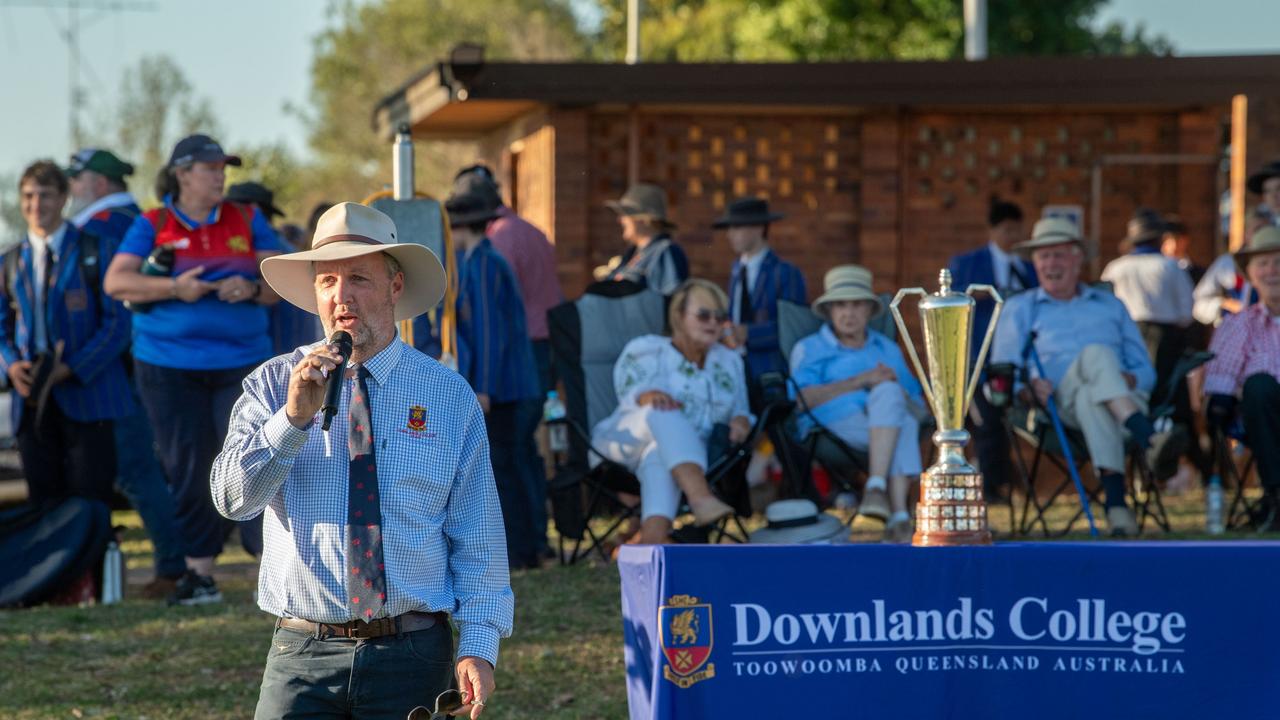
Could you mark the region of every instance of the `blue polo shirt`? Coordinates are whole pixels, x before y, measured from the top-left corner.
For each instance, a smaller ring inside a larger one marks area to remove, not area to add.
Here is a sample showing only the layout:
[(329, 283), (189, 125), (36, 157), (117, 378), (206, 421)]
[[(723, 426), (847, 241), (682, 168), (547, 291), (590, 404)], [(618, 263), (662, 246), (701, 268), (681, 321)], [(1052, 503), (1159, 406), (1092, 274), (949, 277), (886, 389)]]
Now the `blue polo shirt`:
[[(866, 341), (862, 348), (851, 348), (840, 344), (829, 324), (824, 324), (819, 331), (801, 340), (791, 354), (791, 370), (796, 386), (801, 389), (814, 385), (821, 385), (849, 378), (869, 370), (882, 363), (894, 371), (899, 384), (912, 400), (923, 403), (923, 391), (917, 379), (909, 369), (897, 344), (879, 332), (868, 328)], [(812, 418), (826, 426), (850, 416), (865, 412), (870, 392), (866, 388), (840, 395), (812, 409)], [(808, 412), (799, 417), (799, 429), (802, 436), (808, 433), (813, 424)]]
[[(172, 300), (154, 303), (149, 312), (133, 314), (133, 354), (138, 360), (152, 365), (185, 370), (231, 369), (260, 363), (273, 354), (272, 340), (268, 327), (268, 309), (251, 301), (230, 303), (219, 300), (214, 291), (194, 303)], [(235, 275), (258, 280), (257, 261), (228, 253), (225, 258), (206, 252), (200, 258), (185, 260), (180, 256), (175, 263), (175, 274), (185, 271), (184, 265), (206, 267), (201, 279), (215, 281)], [(157, 230), (144, 214), (135, 220), (122, 240), (118, 252), (146, 258), (154, 248)], [(283, 251), (281, 239), (255, 207), (249, 221), (253, 252)], [(224, 203), (215, 207), (202, 223), (185, 216), (166, 196), (165, 207), (185, 229), (193, 232), (204, 226), (217, 224), (225, 213), (239, 212)]]

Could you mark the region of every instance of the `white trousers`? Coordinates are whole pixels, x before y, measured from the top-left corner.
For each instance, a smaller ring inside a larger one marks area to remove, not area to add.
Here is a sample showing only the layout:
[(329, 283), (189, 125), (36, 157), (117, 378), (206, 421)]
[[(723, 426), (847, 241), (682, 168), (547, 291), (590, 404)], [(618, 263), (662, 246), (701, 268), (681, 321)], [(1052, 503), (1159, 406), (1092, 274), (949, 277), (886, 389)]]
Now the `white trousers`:
[(1123, 369), (1113, 349), (1100, 345), (1087, 345), (1070, 365), (1055, 391), (1063, 423), (1079, 430), (1083, 433), (1092, 464), (1096, 470), (1104, 469), (1123, 473), (1125, 469), (1125, 429), (1106, 406), (1109, 401), (1126, 396), (1135, 403), (1141, 412), (1147, 412), (1147, 399), (1144, 394), (1131, 390), (1123, 376)]
[(880, 383), (871, 389), (865, 411), (839, 419), (827, 427), (850, 446), (864, 451), (869, 448), (870, 427), (898, 427), (900, 430), (889, 467), (889, 477), (918, 475), (923, 471), (918, 442), (919, 423), (909, 410), (905, 392), (897, 382), (888, 381)]
[(679, 410), (658, 410), (645, 406), (637, 409), (618, 412), (608, 422), (599, 424), (593, 434), (593, 442), (606, 458), (625, 466), (637, 476), (641, 486), (642, 518), (657, 516), (674, 519), (678, 510), (681, 493), (670, 471), (678, 465), (692, 463), (705, 471), (707, 463), (706, 440)]

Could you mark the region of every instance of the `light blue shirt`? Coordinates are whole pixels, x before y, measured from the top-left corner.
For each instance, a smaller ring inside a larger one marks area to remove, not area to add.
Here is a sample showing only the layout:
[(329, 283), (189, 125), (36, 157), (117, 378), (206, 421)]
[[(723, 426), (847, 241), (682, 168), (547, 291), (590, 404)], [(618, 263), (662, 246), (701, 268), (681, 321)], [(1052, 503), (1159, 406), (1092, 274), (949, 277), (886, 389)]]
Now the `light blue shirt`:
[[(862, 348), (853, 348), (841, 345), (829, 324), (824, 324), (818, 332), (808, 336), (797, 343), (790, 356), (792, 377), (799, 388), (830, 383), (846, 379), (869, 370), (881, 363), (893, 369), (897, 376), (897, 381), (912, 400), (923, 403), (923, 395), (920, 383), (908, 368), (898, 345), (876, 330), (867, 329), (867, 339)], [(841, 395), (813, 408), (811, 420), (809, 413), (802, 413), (798, 424), (801, 435), (807, 434), (813, 425), (813, 418), (826, 427), (844, 418), (865, 412), (870, 392), (867, 388)]]
[[(387, 590), (385, 617), (412, 611), (448, 611), (460, 629), (458, 656), (475, 656), (496, 664), (499, 638), (511, 635), (513, 612), (504, 530), (490, 458), (485, 421), (473, 391), (461, 376), (397, 340), (366, 362), (376, 456)], [(268, 613), (327, 623), (354, 621), (347, 605), (348, 561), (348, 409), (354, 380), (346, 380), (329, 433), (316, 421), (303, 431), (289, 423), (284, 410), (290, 371), (313, 345), (265, 362), (244, 381), (244, 392), (234, 408), (224, 449), (214, 462), (211, 480), (213, 503), (225, 517), (243, 521), (264, 512), (264, 549), (259, 578), (259, 606)]]
[[(1035, 347), (1045, 371), (1045, 376), (1056, 388), (1082, 349), (1089, 345), (1102, 345), (1113, 350), (1125, 371), (1133, 374), (1137, 380), (1136, 390), (1149, 394), (1155, 385), (1155, 373), (1139, 330), (1118, 297), (1098, 289), (1081, 285), (1076, 295), (1067, 301), (1054, 300), (1042, 287), (1019, 294), (1006, 301), (993, 341), (990, 363), (1011, 363), (1019, 367), (1023, 365), (1022, 352), (1029, 333), (1034, 330), (1037, 334)], [(1031, 376), (1039, 376), (1031, 363)]]

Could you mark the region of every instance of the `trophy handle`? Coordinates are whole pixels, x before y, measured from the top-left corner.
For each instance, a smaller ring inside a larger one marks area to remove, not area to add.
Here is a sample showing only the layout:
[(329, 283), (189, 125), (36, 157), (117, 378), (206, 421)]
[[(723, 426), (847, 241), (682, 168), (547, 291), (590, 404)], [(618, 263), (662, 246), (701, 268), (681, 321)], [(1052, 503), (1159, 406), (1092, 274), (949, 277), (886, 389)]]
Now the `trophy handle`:
[(1003, 299), (995, 287), (985, 284), (970, 284), (966, 289), (965, 294), (972, 296), (974, 291), (985, 292), (995, 300), (996, 304), (976, 360), (966, 393), (964, 407), (969, 408), (983, 368), (1003, 305)]
[(928, 378), (918, 357), (913, 341), (903, 320), (898, 307), (905, 296), (912, 295), (926, 296), (927, 292), (922, 288), (917, 287), (913, 288), (904, 288), (899, 290), (890, 304), (890, 311), (901, 334), (911, 360), (916, 371), (922, 387), (931, 408), (936, 411), (937, 406), (934, 401), (934, 395)]

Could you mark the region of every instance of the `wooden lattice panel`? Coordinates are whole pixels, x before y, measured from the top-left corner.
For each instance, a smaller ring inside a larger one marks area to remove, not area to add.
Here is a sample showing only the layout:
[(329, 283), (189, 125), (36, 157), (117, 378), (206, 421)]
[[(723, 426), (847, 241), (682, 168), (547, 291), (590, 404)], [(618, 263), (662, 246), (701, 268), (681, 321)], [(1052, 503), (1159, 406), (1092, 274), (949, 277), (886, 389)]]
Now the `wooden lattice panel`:
[[(1196, 133), (1191, 142), (1180, 131), (1179, 113), (1162, 113), (1016, 114), (913, 114), (904, 119), (903, 202), (902, 244), (904, 253), (903, 282), (908, 285), (936, 283), (936, 269), (944, 266), (950, 256), (981, 243), (986, 234), (985, 217), (992, 194), (1021, 205), (1027, 215), (1027, 233), (1045, 205), (1077, 205), (1083, 209), (1086, 237), (1092, 230), (1091, 169), (1102, 156), (1195, 153), (1214, 154), (1213, 133)], [(1123, 165), (1107, 167), (1103, 173), (1100, 257), (1103, 264), (1118, 254), (1118, 242), (1134, 209), (1143, 206), (1183, 215), (1202, 244), (1213, 239), (1212, 205), (1213, 166), (1188, 167)], [(1189, 200), (1179, 187), (1180, 182), (1197, 185), (1197, 197)]]
[[(803, 268), (812, 287), (832, 263), (856, 259), (858, 228), (859, 125), (851, 116), (748, 116), (692, 114), (643, 114), (640, 118), (640, 179), (661, 185), (667, 191), (671, 218), (679, 225), (675, 235), (689, 253), (692, 273), (725, 283), (733, 259), (723, 234), (713, 232), (710, 225), (736, 196), (756, 195), (768, 198), (774, 209), (789, 216), (771, 229), (771, 241), (778, 252)], [(603, 204), (622, 195), (627, 186), (628, 116), (620, 113), (596, 113), (588, 121), (588, 171), (590, 175), (589, 247), (593, 263), (600, 264), (623, 250), (616, 218)]]

